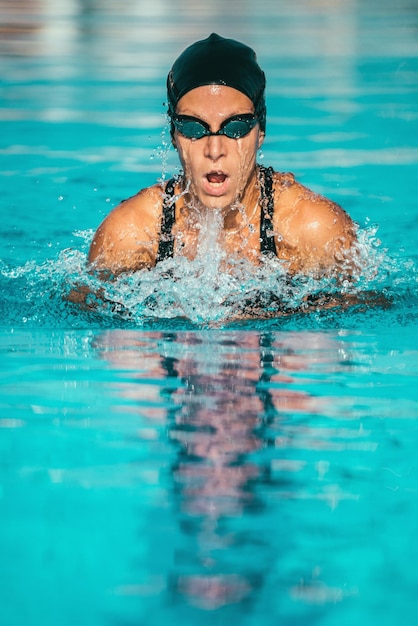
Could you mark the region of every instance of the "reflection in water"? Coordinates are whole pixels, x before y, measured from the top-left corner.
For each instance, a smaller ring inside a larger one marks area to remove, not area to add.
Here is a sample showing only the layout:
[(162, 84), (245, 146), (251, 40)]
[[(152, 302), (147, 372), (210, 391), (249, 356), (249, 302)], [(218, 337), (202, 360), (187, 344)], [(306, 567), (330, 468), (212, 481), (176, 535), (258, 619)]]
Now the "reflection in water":
[[(109, 331), (95, 338), (95, 348), (115, 369), (130, 374), (118, 384), (118, 394), (136, 404), (138, 411), (150, 420), (167, 420), (169, 441), (175, 446), (175, 460), (171, 469), (171, 500), (179, 526), (176, 532), (183, 538), (182, 547), (176, 550), (174, 572), (163, 572), (176, 600), (184, 596), (189, 603), (201, 608), (212, 609), (251, 598), (262, 585), (272, 558), (271, 537), (259, 527), (260, 520), (270, 505), (264, 494), (275, 490), (283, 499), (308, 497), (302, 488), (300, 495), (291, 477), (306, 465), (302, 459), (286, 458), (286, 451), (302, 446), (306, 449), (319, 445), (309, 428), (308, 416), (330, 411), (328, 399), (310, 394), (306, 389), (296, 389), (296, 376), (307, 376), (324, 362), (326, 366), (340, 368), (347, 356), (342, 347), (329, 335), (314, 334), (276, 335), (270, 333), (160, 332)], [(324, 593), (325, 586), (318, 581), (314, 587), (303, 587), (305, 593)], [(330, 503), (332, 509), (342, 496), (333, 491)], [(327, 465), (318, 465), (318, 477), (327, 473)], [(310, 497), (328, 499), (325, 492)], [(280, 549), (284, 552), (289, 548), (284, 544)], [(276, 519), (277, 529), (283, 521)], [(330, 354), (336, 361), (330, 364)], [(270, 449), (274, 451), (273, 459), (269, 454)]]
[(266, 412), (263, 406), (263, 399), (257, 392), (256, 385), (262, 373), (262, 365), (258, 361), (258, 353), (241, 369), (232, 341), (220, 360), (216, 353), (211, 361), (203, 361), (196, 350), (175, 362), (176, 374), (182, 379), (183, 385), (173, 396), (176, 409), (170, 436), (179, 446), (178, 460), (172, 472), (179, 503), (183, 512), (182, 529), (194, 537), (195, 551), (184, 556), (183, 561), (186, 571), (197, 567), (198, 573), (184, 573), (178, 577), (177, 588), (189, 597), (191, 602), (210, 608), (238, 601), (249, 593), (260, 573), (258, 564), (246, 563), (243, 570), (234, 571), (236, 557), (248, 540), (236, 532), (229, 532), (223, 521), (230, 517), (238, 517), (255, 512), (261, 505), (253, 488), (254, 483), (260, 478), (260, 469), (251, 459), (251, 453), (263, 445), (258, 429)]

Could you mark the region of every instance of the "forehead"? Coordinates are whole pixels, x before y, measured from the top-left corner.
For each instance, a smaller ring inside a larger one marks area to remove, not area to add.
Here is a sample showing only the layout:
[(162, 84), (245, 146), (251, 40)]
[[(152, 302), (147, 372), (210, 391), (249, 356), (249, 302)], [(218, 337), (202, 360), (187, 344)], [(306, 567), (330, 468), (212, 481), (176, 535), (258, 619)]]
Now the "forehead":
[(205, 85), (194, 89), (183, 96), (179, 101), (177, 105), (177, 114), (191, 115), (205, 119), (216, 117), (226, 118), (239, 113), (254, 113), (254, 106), (251, 100), (243, 93), (231, 87), (220, 85)]

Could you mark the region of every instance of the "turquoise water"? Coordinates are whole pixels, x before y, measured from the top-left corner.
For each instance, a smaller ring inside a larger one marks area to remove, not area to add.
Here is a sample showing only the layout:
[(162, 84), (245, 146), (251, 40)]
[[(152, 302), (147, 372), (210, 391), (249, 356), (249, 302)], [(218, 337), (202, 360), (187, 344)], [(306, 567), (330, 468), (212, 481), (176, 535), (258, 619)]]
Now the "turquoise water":
[[(200, 7), (188, 2), (43, 2), (17, 4), (1, 1), (0, 197), (3, 223), (0, 233), (0, 385), (0, 617), (4, 626), (212, 624), (277, 625), (415, 624), (417, 620), (417, 470), (418, 364), (417, 319), (418, 10), (412, 1), (308, 2), (211, 3)], [(277, 264), (266, 273), (239, 268), (233, 277), (220, 273), (215, 252), (210, 263), (179, 263), (171, 280), (164, 268), (122, 279), (106, 289), (117, 306), (86, 313), (64, 298), (73, 285), (94, 280), (85, 273), (85, 257), (93, 231), (113, 206), (142, 187), (176, 171), (176, 154), (169, 149), (164, 106), (164, 79), (172, 61), (185, 45), (214, 31), (246, 41), (255, 48), (268, 79), (268, 129), (261, 162), (295, 174), (302, 182), (342, 204), (359, 224), (362, 276), (350, 290), (372, 291), (390, 302), (241, 321), (234, 314), (250, 290), (280, 293), (285, 303), (297, 306), (305, 295), (333, 285), (294, 282), (291, 293)]]

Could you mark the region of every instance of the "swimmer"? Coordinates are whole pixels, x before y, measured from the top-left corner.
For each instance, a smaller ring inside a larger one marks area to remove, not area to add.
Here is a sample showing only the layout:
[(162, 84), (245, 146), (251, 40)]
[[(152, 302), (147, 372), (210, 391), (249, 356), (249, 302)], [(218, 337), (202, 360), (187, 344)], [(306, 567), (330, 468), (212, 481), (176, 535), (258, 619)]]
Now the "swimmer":
[(301, 274), (316, 276), (329, 275), (341, 279), (348, 277), (350, 252), (356, 239), (355, 224), (340, 206), (300, 184), (291, 173), (283, 173), (257, 164), (257, 154), (263, 143), (266, 130), (265, 75), (258, 63), (255, 52), (243, 43), (213, 34), (191, 45), (175, 60), (167, 79), (168, 111), (173, 145), (178, 153), (183, 173), (170, 180), (144, 189), (112, 210), (97, 229), (90, 247), (88, 260), (91, 268), (106, 277), (153, 267), (164, 260), (181, 255), (193, 261), (198, 252), (201, 217), (208, 212), (215, 212), (221, 216), (221, 245), (226, 255), (247, 260), (256, 265), (262, 264), (264, 258), (273, 256), (284, 262), (290, 275)]

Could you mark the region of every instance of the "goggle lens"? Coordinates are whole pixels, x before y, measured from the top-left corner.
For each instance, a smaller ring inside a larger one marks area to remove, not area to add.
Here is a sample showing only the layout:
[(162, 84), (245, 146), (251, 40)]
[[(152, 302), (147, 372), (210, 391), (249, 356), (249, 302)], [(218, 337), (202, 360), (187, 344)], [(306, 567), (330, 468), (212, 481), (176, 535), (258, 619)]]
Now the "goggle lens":
[(212, 132), (207, 124), (200, 119), (189, 116), (173, 116), (172, 120), (175, 127), (183, 136), (189, 139), (199, 139), (205, 136), (219, 135), (223, 135), (229, 138), (238, 139), (247, 135), (255, 126), (258, 120), (253, 114), (244, 114), (231, 117), (224, 121), (220, 129), (216, 132)]

